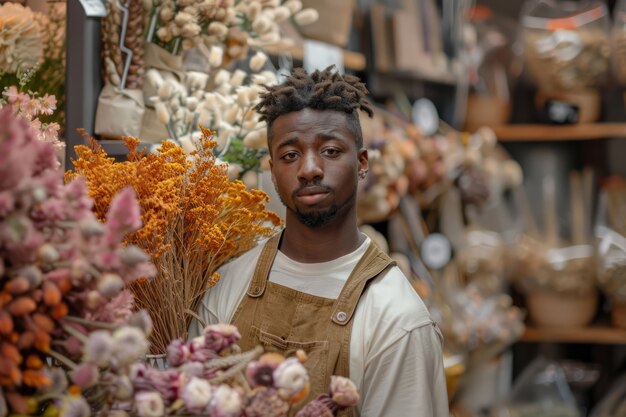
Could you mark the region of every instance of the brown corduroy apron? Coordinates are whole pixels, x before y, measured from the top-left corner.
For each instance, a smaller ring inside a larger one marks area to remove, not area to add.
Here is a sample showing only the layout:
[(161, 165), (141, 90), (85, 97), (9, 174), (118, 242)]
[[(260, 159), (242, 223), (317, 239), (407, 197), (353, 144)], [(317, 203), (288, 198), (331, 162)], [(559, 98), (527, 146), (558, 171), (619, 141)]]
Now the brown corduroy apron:
[[(277, 234), (267, 242), (261, 254), (247, 292), (234, 314), (232, 322), (240, 331), (242, 338), (238, 344), (245, 351), (261, 345), (268, 351), (273, 351), (289, 356), (299, 349), (305, 350), (308, 358), (304, 365), (308, 369), (311, 386), (311, 393), (305, 403), (319, 394), (327, 392), (332, 374), (349, 377), (350, 340), (353, 315), (358, 302), (368, 283), (395, 263), (372, 242), (353, 270), (336, 300), (311, 295), (267, 281), (277, 252), (281, 234)], [(352, 410), (348, 410), (343, 416), (352, 416)]]

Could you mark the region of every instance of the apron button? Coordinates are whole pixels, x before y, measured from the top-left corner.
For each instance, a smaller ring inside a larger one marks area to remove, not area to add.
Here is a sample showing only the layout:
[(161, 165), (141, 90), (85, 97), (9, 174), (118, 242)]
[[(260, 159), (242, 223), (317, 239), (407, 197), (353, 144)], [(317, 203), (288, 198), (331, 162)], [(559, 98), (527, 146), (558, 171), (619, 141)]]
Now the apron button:
[(345, 322), (347, 319), (347, 314), (345, 313), (346, 312), (340, 311), (336, 314), (336, 319), (341, 322)]
[(254, 287), (253, 291), (253, 295), (259, 295), (261, 292), (261, 287), (259, 286), (255, 286), (257, 287)]

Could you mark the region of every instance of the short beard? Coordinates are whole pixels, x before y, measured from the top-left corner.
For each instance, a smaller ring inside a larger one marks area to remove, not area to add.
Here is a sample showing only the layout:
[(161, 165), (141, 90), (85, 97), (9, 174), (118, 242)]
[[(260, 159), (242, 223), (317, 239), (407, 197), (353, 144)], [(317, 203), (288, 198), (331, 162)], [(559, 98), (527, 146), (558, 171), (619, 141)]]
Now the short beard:
[(336, 217), (338, 210), (338, 206), (335, 204), (328, 209), (322, 212), (303, 213), (298, 210), (293, 210), (300, 222), (306, 226), (310, 228), (318, 228), (324, 226)]

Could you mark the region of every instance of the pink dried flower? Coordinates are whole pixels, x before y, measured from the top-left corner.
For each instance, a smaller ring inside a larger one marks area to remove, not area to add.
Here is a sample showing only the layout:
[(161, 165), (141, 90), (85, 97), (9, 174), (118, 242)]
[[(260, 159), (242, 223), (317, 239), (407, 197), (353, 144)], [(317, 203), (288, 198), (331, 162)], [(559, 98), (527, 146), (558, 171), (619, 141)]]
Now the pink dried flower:
[[(153, 323), (151, 318), (149, 314), (146, 310), (140, 310), (131, 315), (127, 321), (127, 325), (139, 328), (142, 332), (148, 336), (152, 333), (153, 327)], [(133, 302), (131, 299), (130, 304), (131, 308)], [(131, 297), (132, 293), (128, 292)]]
[[(97, 303), (98, 307), (87, 314), (87, 318), (91, 320), (117, 324), (127, 323), (133, 314), (134, 297), (131, 291), (124, 289), (116, 296), (109, 301), (100, 297), (100, 303)], [(94, 297), (101, 293), (94, 291), (96, 295)], [(103, 305), (102, 300), (106, 303)]]
[(54, 113), (54, 110), (56, 110), (56, 106), (57, 102), (56, 97), (52, 95), (45, 94), (40, 100), (41, 109), (43, 114), (50, 115)]
[(4, 90), (3, 94), (6, 98), (8, 103), (11, 104), (18, 102), (16, 101), (21, 101), (22, 94), (19, 92), (16, 86), (13, 85), (8, 87)]
[(14, 208), (15, 204), (15, 199), (12, 193), (8, 191), (0, 191), (0, 218), (7, 216)]
[(220, 323), (220, 324), (209, 325), (202, 331), (205, 338), (205, 343), (206, 347), (218, 353), (225, 349), (230, 347), (241, 338), (241, 336), (237, 328), (233, 325)]
[(210, 404), (211, 417), (235, 417), (240, 415), (242, 410), (242, 399), (240, 393), (227, 385), (221, 384), (214, 392)]
[(113, 356), (119, 365), (129, 364), (146, 354), (149, 346), (148, 342), (144, 333), (136, 327), (125, 326), (118, 329), (113, 333), (112, 338), (114, 345), (114, 349)]
[(355, 385), (350, 379), (339, 376), (331, 376), (330, 395), (333, 401), (342, 407), (351, 407), (356, 406), (359, 400), (359, 394)]
[(248, 382), (253, 388), (261, 386), (272, 387), (274, 384), (273, 374), (280, 362), (275, 361), (268, 361), (261, 358), (259, 360), (250, 362), (247, 367), (245, 373)]
[(189, 382), (182, 387), (180, 395), (180, 398), (184, 401), (185, 407), (190, 413), (202, 413), (207, 408), (212, 396), (212, 391), (213, 389), (207, 381), (196, 377), (192, 377)]
[(289, 411), (290, 407), (288, 403), (281, 397), (275, 389), (265, 389), (257, 391), (257, 392), (246, 407), (245, 412), (245, 417), (285, 417)]
[[(328, 406), (328, 401), (325, 401), (321, 396), (316, 398), (310, 402), (296, 414), (296, 417), (333, 417), (334, 413), (332, 409)], [(328, 399), (326, 395), (326, 400)]]
[(128, 186), (124, 188), (112, 199), (107, 215), (106, 231), (107, 243), (112, 246), (119, 245), (126, 234), (133, 232), (139, 229), (142, 224), (139, 204), (136, 198), (136, 194), (133, 188)]
[(71, 376), (72, 382), (78, 386), (82, 389), (88, 388), (94, 385), (98, 381), (99, 377), (99, 372), (98, 368), (94, 365), (90, 364), (81, 364), (71, 372)]
[(137, 413), (139, 417), (162, 417), (165, 413), (165, 406), (161, 397), (158, 392), (140, 392), (135, 395), (135, 402)]
[(91, 333), (84, 347), (83, 362), (95, 364), (102, 367), (105, 367), (109, 365), (115, 348), (113, 340), (109, 332), (102, 330), (98, 330)]
[(177, 367), (181, 365), (188, 360), (191, 354), (189, 346), (185, 342), (180, 339), (176, 339), (171, 342), (168, 346), (167, 351), (167, 361), (169, 366)]

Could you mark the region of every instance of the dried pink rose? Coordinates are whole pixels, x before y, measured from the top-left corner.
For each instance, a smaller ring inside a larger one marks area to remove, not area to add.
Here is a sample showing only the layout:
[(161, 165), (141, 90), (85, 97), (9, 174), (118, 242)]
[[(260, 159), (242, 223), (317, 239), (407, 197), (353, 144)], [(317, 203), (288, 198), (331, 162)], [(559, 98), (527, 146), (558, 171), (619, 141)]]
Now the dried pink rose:
[(334, 413), (332, 409), (329, 405), (328, 397), (327, 394), (325, 399), (321, 395), (310, 402), (296, 414), (296, 417), (334, 417)]
[(167, 355), (167, 361), (169, 366), (177, 367), (181, 365), (188, 360), (191, 354), (189, 348), (185, 342), (180, 339), (176, 339), (168, 344)]
[(350, 379), (339, 376), (331, 376), (330, 395), (333, 401), (342, 407), (352, 407), (357, 405), (360, 397), (355, 384)]
[(214, 324), (206, 327), (203, 331), (205, 338), (206, 347), (218, 353), (225, 349), (230, 347), (239, 340), (241, 336), (238, 330), (235, 326), (228, 324)]
[(97, 366), (91, 364), (85, 363), (87, 364), (81, 364), (72, 371), (70, 377), (71, 375), (72, 382), (78, 386), (82, 389), (88, 388), (92, 386), (98, 382), (99, 376), (99, 371)]

